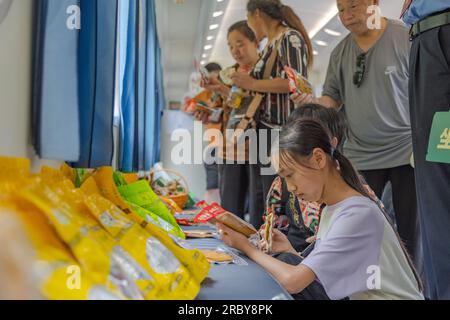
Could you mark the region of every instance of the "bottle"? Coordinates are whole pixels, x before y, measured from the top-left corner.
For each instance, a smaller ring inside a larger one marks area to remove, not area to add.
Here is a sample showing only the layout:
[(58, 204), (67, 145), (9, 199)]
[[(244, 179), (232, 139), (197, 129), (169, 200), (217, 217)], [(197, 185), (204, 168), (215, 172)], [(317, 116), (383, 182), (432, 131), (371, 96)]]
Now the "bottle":
[(244, 96), (244, 91), (236, 86), (233, 86), (228, 97), (227, 103), (230, 107), (234, 109), (238, 109), (241, 107), (243, 98)]

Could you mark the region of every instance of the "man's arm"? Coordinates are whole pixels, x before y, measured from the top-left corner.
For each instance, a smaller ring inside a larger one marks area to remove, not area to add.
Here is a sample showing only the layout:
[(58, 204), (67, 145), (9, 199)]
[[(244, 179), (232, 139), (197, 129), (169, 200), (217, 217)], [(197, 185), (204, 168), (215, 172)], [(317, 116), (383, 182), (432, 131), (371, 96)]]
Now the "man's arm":
[(340, 108), (342, 104), (340, 101), (337, 101), (330, 97), (325, 95), (321, 97), (315, 98), (313, 95), (309, 94), (293, 94), (291, 97), (292, 101), (298, 106), (302, 106), (308, 104), (319, 104), (325, 107), (330, 108)]

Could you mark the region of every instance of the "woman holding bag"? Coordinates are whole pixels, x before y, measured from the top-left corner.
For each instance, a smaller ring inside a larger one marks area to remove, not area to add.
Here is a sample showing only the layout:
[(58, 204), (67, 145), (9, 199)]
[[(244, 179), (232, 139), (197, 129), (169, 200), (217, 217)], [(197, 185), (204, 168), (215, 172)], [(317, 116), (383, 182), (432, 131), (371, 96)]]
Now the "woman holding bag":
[(252, 92), (255, 98), (245, 116), (237, 128), (244, 129), (254, 126), (258, 133), (262, 130), (268, 130), (267, 143), (263, 142), (258, 144), (258, 151), (261, 147), (261, 143), (266, 144), (264, 152), (258, 152), (257, 163), (250, 165), (250, 180), (255, 181), (257, 186), (250, 197), (250, 201), (257, 209), (251, 214), (250, 221), (257, 229), (263, 224), (264, 201), (260, 202), (260, 195), (264, 199), (268, 192), (275, 177), (271, 172), (270, 168), (271, 130), (276, 129), (285, 124), (295, 106), (290, 99), (289, 81), (283, 67), (288, 66), (304, 77), (308, 77), (308, 68), (313, 64), (313, 54), (311, 41), (301, 20), (290, 7), (282, 4), (280, 0), (249, 0), (247, 6), (249, 26), (255, 33), (258, 40), (267, 37), (268, 43), (254, 69), (250, 74), (236, 72), (231, 78), (236, 86), (244, 90)]
[[(236, 72), (248, 74), (253, 68), (260, 58), (258, 50), (259, 44), (255, 35), (247, 24), (247, 21), (239, 21), (231, 26), (228, 31), (228, 44), (230, 52), (236, 62), (236, 64), (224, 70), (220, 75), (219, 79), (213, 78), (208, 79), (210, 84), (202, 83), (203, 87), (209, 90), (221, 95), (224, 102), (223, 107), (224, 111), (222, 124), (224, 129), (233, 129), (239, 121), (242, 110), (246, 110), (248, 103), (252, 101), (252, 97), (248, 95), (242, 99), (239, 109), (233, 109), (228, 106), (232, 83), (229, 76)], [(246, 207), (247, 197), (256, 187), (253, 181), (250, 181), (250, 168), (247, 162), (241, 163), (236, 163), (240, 155), (226, 152), (227, 144), (225, 140), (223, 147), (219, 150), (218, 157), (222, 160), (223, 164), (219, 164), (219, 179), (221, 202), (222, 207), (243, 219), (247, 209)], [(250, 204), (250, 213), (254, 212), (255, 208)], [(260, 191), (260, 204), (264, 201)], [(203, 114), (196, 119), (205, 119)]]

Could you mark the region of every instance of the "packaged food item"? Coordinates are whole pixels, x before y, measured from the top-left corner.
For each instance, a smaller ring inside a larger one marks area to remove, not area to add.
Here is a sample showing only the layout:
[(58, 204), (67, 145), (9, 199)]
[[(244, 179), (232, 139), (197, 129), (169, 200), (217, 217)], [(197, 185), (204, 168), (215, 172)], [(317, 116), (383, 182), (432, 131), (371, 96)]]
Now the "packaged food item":
[(189, 272), (178, 260), (161, 242), (151, 235), (145, 230), (124, 215), (121, 210), (108, 200), (96, 194), (90, 196), (85, 200), (92, 213), (110, 234), (140, 265), (144, 266), (146, 270), (161, 286), (164, 290), (165, 294), (162, 298), (167, 299), (180, 299), (187, 300), (194, 299), (198, 293), (200, 288), (199, 283), (193, 278)]
[[(162, 291), (157, 282), (131, 257), (124, 252), (96, 221), (84, 210), (80, 204), (74, 201), (75, 194), (70, 195), (63, 187), (55, 185), (50, 186), (43, 182), (32, 184), (21, 192), (21, 197), (30, 202), (41, 210), (50, 221), (60, 237), (69, 247), (83, 268), (95, 283), (107, 284), (108, 287), (118, 287), (123, 294), (132, 299), (160, 299)], [(77, 206), (81, 211), (77, 211)]]
[(60, 170), (63, 175), (66, 179), (68, 179), (74, 183), (75, 185), (75, 170), (72, 168), (66, 163), (65, 163), (61, 165)]
[(216, 236), (216, 234), (215, 233), (211, 231), (199, 230), (188, 230), (190, 231), (185, 231), (186, 237), (189, 238), (204, 238), (202, 239), (209, 238), (215, 238)]
[[(67, 178), (61, 170), (58, 170), (51, 167), (45, 166), (41, 167), (41, 171), (40, 175), (43, 180), (49, 182), (49, 183), (60, 182), (66, 180), (71, 182), (71, 180), (67, 179)], [(74, 186), (73, 182), (72, 185)]]
[(200, 66), (199, 68), (199, 72), (203, 81), (206, 83), (204, 84), (209, 84), (210, 73), (208, 71), (204, 66)]
[(132, 217), (136, 222), (145, 221), (151, 223), (162, 229), (166, 232), (170, 233), (178, 237), (184, 238), (185, 236), (181, 229), (178, 225), (174, 226), (157, 215), (139, 206), (124, 200), (118, 191), (112, 176), (113, 171), (111, 167), (104, 167), (97, 170), (92, 177), (94, 180), (97, 188), (93, 187), (93, 182), (88, 179), (84, 182), (90, 184), (86, 186), (82, 185), (82, 189), (95, 192), (95, 189), (99, 189), (100, 194), (120, 208), (122, 212)]
[(118, 187), (119, 192), (123, 198), (127, 201), (154, 213), (159, 216), (174, 227), (178, 226), (175, 219), (166, 206), (158, 196), (152, 189), (147, 181), (142, 180), (132, 184), (124, 185)]
[(313, 94), (313, 87), (310, 82), (296, 71), (293, 69), (285, 65), (284, 70), (288, 78), (289, 82), (289, 89), (291, 93), (312, 94)]
[(38, 290), (33, 274), (29, 272), (29, 267), (33, 262), (34, 251), (30, 243), (20, 222), (16, 217), (9, 213), (3, 213), (4, 209), (0, 208), (0, 243), (2, 243), (2, 248), (0, 251), (0, 300), (25, 300), (36, 299), (39, 297)]
[(181, 213), (183, 210), (178, 206), (176, 202), (171, 199), (166, 197), (160, 196), (160, 198), (166, 205), (169, 209), (173, 215), (177, 213)]
[(208, 262), (216, 264), (234, 264), (240, 266), (246, 266), (249, 264), (231, 249), (224, 246), (219, 246), (214, 249), (207, 248), (201, 249), (202, 253), (206, 255)]
[(219, 80), (225, 85), (229, 87), (233, 86), (233, 84), (232, 75), (237, 71), (235, 67), (230, 67), (222, 70), (219, 74)]
[(92, 174), (92, 170), (86, 169), (80, 168), (82, 169), (74, 169), (75, 173), (75, 179), (74, 183), (77, 188), (79, 188), (88, 177)]
[(245, 95), (245, 92), (241, 89), (236, 86), (233, 86), (230, 91), (229, 95), (227, 99), (227, 105), (232, 108), (234, 109), (238, 109), (242, 106), (242, 102)]
[(265, 251), (268, 253), (271, 253), (272, 251), (273, 235), (274, 217), (274, 213), (272, 212), (266, 216), (265, 224), (264, 239), (266, 241), (267, 245), (267, 247)]
[[(209, 263), (201, 252), (197, 250), (186, 250), (174, 242), (167, 231), (161, 228), (158, 224), (157, 220), (147, 213), (150, 213), (144, 209), (126, 202), (121, 197), (116, 187), (112, 178), (112, 168), (108, 167), (104, 167), (97, 170), (93, 176), (102, 195), (120, 208), (123, 212), (151, 234), (168, 248), (191, 273), (200, 284), (205, 279), (208, 274), (210, 267)], [(184, 239), (184, 232), (180, 236)], [(171, 224), (165, 223), (169, 226)]]
[(126, 183), (130, 184), (138, 181), (139, 179), (139, 178), (138, 174), (132, 173), (123, 173), (123, 177), (126, 182)]
[(125, 178), (124, 174), (118, 171), (114, 171), (113, 174), (113, 178), (115, 183), (117, 187), (122, 186), (124, 186), (128, 184), (128, 183)]
[(182, 239), (185, 239), (185, 235), (177, 223), (176, 227), (169, 223), (168, 222), (152, 212), (131, 203), (128, 203), (128, 205), (131, 209), (134, 214), (149, 223), (151, 223), (160, 228), (169, 234), (170, 234)]
[(205, 250), (207, 249), (201, 251), (206, 256), (207, 260), (211, 263), (230, 263), (233, 261), (233, 257), (226, 253), (218, 251), (219, 250)]
[(27, 159), (8, 157), (0, 157), (0, 199), (9, 192), (17, 189), (21, 187), (22, 183), (30, 176), (30, 161)]
[(35, 206), (16, 195), (9, 197), (8, 202), (0, 203), (0, 207), (6, 208), (16, 216), (22, 224), (31, 242), (34, 251), (33, 262), (27, 266), (27, 274), (33, 276), (34, 282), (42, 297), (46, 299), (55, 300), (69, 300), (106, 299), (106, 300), (123, 298), (118, 291), (112, 289), (108, 289), (104, 284), (94, 283), (87, 272), (85, 272), (75, 259), (71, 252), (63, 242), (50, 224), (46, 216)]
[(214, 203), (209, 206), (204, 207), (202, 211), (198, 214), (194, 220), (194, 222), (199, 223), (221, 223), (232, 229), (237, 232), (249, 237), (258, 232), (251, 224), (250, 224), (233, 214), (220, 207), (217, 203)]
[(0, 159), (0, 180), (6, 181), (8, 180), (27, 179), (30, 175), (30, 167), (31, 165), (28, 159), (9, 157), (5, 157), (1, 156)]

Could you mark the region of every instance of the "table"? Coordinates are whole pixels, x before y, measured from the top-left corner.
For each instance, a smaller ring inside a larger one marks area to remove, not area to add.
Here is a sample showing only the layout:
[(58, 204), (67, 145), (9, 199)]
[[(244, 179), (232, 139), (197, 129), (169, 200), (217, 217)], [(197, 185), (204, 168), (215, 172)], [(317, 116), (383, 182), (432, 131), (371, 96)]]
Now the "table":
[[(261, 267), (239, 252), (226, 246), (221, 240), (215, 239), (192, 239), (187, 241), (191, 247), (202, 249), (214, 249), (219, 246), (223, 246), (235, 252), (241, 258), (245, 261), (246, 265), (237, 265), (233, 264), (225, 265), (221, 265), (213, 264), (207, 279), (202, 284), (201, 290), (196, 300), (292, 300), (291, 295), (268, 273)], [(200, 226), (198, 227), (183, 227), (184, 230), (215, 230), (214, 226)]]

